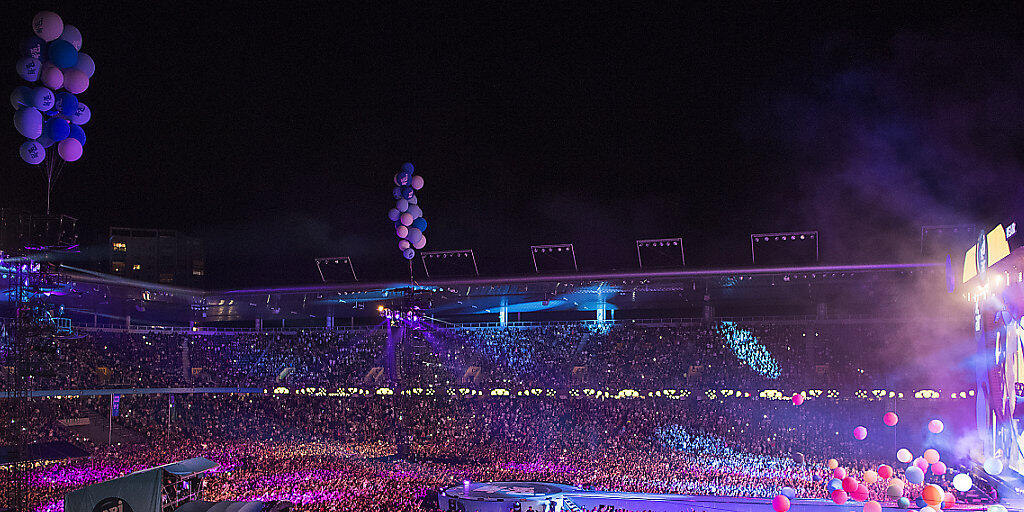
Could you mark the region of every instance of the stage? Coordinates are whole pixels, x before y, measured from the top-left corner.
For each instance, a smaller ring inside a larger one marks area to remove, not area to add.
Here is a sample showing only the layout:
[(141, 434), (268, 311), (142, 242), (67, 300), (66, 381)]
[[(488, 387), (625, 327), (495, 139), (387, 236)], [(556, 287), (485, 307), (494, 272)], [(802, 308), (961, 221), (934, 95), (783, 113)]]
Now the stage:
[[(583, 509), (591, 510), (600, 505), (610, 505), (621, 510), (647, 510), (658, 512), (773, 512), (770, 498), (756, 498), (590, 491), (559, 484), (532, 482), (492, 482), (488, 483), (473, 483), (448, 489), (439, 496), (439, 506), (442, 511), (455, 510), (462, 512), (509, 512), (518, 500), (523, 512), (530, 510), (552, 512), (551, 504), (555, 505), (554, 512)], [(797, 499), (792, 501), (791, 512), (829, 512), (861, 510), (864, 503), (851, 500), (842, 505), (821, 499)], [(956, 505), (956, 510), (985, 510), (985, 505), (970, 506)], [(883, 510), (901, 510), (891, 503), (883, 504)], [(454, 509), (448, 503), (453, 501)]]

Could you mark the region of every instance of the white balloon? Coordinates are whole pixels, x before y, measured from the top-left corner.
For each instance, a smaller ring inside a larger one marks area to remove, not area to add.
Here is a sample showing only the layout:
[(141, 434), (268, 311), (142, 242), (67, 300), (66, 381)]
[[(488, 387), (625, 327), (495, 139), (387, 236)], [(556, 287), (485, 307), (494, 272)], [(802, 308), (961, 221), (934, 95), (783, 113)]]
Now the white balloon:
[(398, 245), (399, 249), (403, 251), (409, 248), (410, 246), (410, 242), (405, 239), (401, 239), (403, 240), (399, 240)]
[(965, 473), (961, 473), (956, 475), (953, 479), (953, 485), (958, 491), (962, 492), (966, 492), (973, 486), (973, 482), (969, 475)]
[(999, 459), (995, 458), (990, 458), (984, 462), (983, 467), (985, 472), (991, 475), (996, 475), (1000, 474), (1003, 470), (1003, 464)]
[(422, 249), (424, 248), (426, 244), (426, 240), (425, 235), (421, 235), (421, 236), (418, 241), (412, 244), (413, 248), (417, 249)]
[(400, 238), (405, 238), (408, 236), (408, 232), (409, 228), (405, 225), (401, 225), (396, 228), (396, 235)]
[(409, 204), (408, 200), (404, 199), (400, 199), (396, 201), (396, 209), (400, 212), (406, 212), (409, 208)]
[(422, 177), (423, 176), (415, 175), (410, 179), (410, 186), (415, 190), (421, 189), (424, 185), (424, 181)]
[(405, 226), (407, 226), (411, 225), (414, 219), (412, 215), (407, 212), (401, 215), (400, 220), (401, 224)]

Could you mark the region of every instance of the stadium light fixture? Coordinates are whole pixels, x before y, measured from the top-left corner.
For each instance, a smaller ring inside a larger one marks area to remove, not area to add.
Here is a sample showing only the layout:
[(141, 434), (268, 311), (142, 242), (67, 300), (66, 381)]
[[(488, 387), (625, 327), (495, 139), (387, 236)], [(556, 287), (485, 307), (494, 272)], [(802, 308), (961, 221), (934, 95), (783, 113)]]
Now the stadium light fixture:
[(540, 273), (542, 267), (547, 272), (564, 272), (568, 271), (577, 272), (578, 268), (574, 250), (573, 244), (570, 243), (566, 244), (561, 244), (539, 245), (531, 246), (531, 255), (535, 270), (535, 272)]
[(474, 253), (472, 249), (421, 252), (421, 259), (427, 278), (431, 277), (431, 265), (434, 271), (434, 277), (459, 277), (473, 275), (478, 277), (479, 273)]
[(333, 283), (359, 281), (355, 272), (350, 257), (332, 257), (316, 258), (315, 261), (323, 282), (329, 282)]
[(649, 239), (636, 241), (638, 261), (639, 268), (644, 269), (644, 255), (647, 255), (648, 264), (648, 268), (685, 266), (685, 259), (682, 238), (664, 238), (662, 239)]

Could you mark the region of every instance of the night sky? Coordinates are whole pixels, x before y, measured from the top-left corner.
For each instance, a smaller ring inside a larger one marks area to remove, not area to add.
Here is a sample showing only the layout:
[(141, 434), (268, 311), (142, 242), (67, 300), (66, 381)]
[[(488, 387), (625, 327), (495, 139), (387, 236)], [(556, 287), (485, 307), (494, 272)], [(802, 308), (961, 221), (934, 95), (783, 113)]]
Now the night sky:
[[(730, 266), (749, 262), (749, 233), (782, 230), (821, 230), (823, 262), (915, 261), (921, 224), (1004, 223), (1022, 210), (1024, 139), (1024, 58), (1019, 11), (945, 11), (931, 4), (913, 12), (843, 5), (824, 8), (767, 3), (716, 10), (667, 2), (647, 7), (569, 9), (561, 4), (527, 10), (514, 1), (471, 10), (441, 10), (430, 5), (209, 3), (22, 2), (5, 7), (1, 34), (9, 47), (4, 91), (21, 84), (13, 70), (16, 48), (37, 10), (52, 9), (83, 32), (83, 48), (98, 64), (90, 88), (79, 97), (92, 108), (83, 160), (68, 165), (55, 193), (56, 210), (79, 218), (82, 241), (103, 246), (109, 226), (180, 229), (207, 240), (209, 287), (311, 282), (318, 280), (313, 257), (349, 255), (362, 279), (401, 279), (404, 267), (389, 220), (391, 177), (405, 161), (413, 162), (427, 183), (419, 198), (429, 224), (427, 250), (474, 248), (483, 274), (532, 272), (528, 245), (572, 242), (582, 270), (635, 268), (635, 239), (682, 236), (690, 266)], [(45, 195), (41, 173), (17, 157), (21, 138), (11, 125), (2, 132), (0, 206), (43, 210)]]

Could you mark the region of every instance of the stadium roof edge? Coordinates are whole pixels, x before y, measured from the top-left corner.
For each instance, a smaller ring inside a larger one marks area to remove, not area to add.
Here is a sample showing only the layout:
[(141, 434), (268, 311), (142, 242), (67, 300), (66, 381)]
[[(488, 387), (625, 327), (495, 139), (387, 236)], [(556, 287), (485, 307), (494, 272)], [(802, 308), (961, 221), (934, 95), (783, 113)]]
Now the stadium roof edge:
[[(894, 271), (942, 267), (941, 263), (906, 263), (777, 267), (750, 267), (722, 269), (669, 270), (547, 274), (435, 279), (424, 279), (415, 281), (412, 286), (431, 287), (500, 284), (516, 284), (564, 281), (656, 280), (759, 274), (778, 274), (830, 272)], [(294, 293), (360, 291), (407, 287), (410, 283), (396, 282), (368, 282), (364, 283), (322, 284), (240, 289), (226, 289), (201, 292), (206, 296), (224, 296), (269, 293)]]

